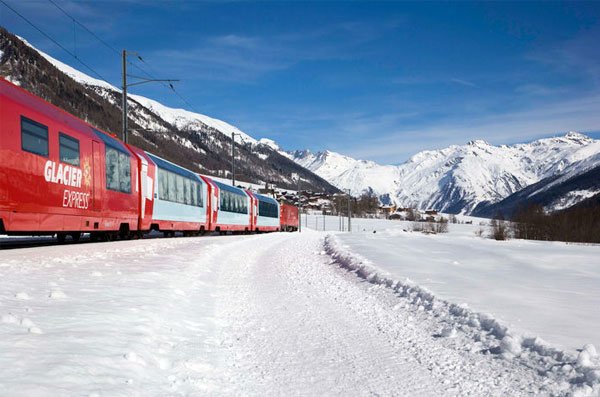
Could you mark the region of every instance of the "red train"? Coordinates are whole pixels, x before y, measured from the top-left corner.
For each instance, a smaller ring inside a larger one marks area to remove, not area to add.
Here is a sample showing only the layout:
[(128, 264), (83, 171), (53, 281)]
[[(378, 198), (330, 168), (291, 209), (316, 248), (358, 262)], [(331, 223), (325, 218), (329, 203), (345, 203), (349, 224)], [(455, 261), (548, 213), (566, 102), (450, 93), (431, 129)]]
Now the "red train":
[(0, 78), (0, 234), (20, 234), (25, 235), (56, 234), (59, 240), (63, 240), (69, 235), (77, 241), (83, 233), (90, 233), (92, 239), (124, 237), (156, 230), (168, 235), (180, 231), (186, 234), (201, 234), (209, 231), (234, 232), (292, 231), (298, 229), (298, 209), (288, 204), (280, 204), (274, 199), (229, 185), (198, 174), (121, 141), (5, 80)]

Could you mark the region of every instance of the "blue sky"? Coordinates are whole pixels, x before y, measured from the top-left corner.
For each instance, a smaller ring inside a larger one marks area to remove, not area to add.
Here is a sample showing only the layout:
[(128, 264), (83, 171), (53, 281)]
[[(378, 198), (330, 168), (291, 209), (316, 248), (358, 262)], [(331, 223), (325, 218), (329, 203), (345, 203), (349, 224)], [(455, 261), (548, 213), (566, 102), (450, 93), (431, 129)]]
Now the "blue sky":
[[(116, 49), (137, 50), (157, 77), (181, 79), (176, 88), (193, 106), (193, 110), (228, 121), (257, 138), (266, 137), (276, 140), (285, 149), (333, 150), (356, 157), (387, 163), (400, 163), (417, 152), (483, 138), (493, 144), (522, 142), (575, 130), (600, 138), (600, 2), (441, 3), (369, 2), (166, 2), (144, 1), (56, 2)], [(112, 53), (48, 2), (5, 0), (116, 85), (120, 84), (120, 58)], [(85, 72), (84, 67), (0, 4), (0, 24), (49, 54)], [(157, 83), (133, 88), (134, 93), (151, 97), (172, 107), (187, 107), (179, 98)]]

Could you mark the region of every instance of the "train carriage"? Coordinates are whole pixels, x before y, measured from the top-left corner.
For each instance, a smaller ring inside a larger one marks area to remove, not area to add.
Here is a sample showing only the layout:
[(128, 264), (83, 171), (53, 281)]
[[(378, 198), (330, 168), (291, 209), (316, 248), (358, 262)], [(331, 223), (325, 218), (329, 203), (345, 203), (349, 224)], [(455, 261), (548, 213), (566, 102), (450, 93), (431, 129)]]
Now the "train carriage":
[(130, 236), (133, 232), (142, 233), (154, 229), (170, 234), (179, 231), (189, 234), (206, 231), (237, 232), (289, 230), (297, 225), (274, 199), (216, 181), (209, 177), (196, 174), (173, 163), (121, 141), (113, 135), (104, 132), (0, 77), (0, 234), (27, 235), (56, 234), (61, 241), (69, 234), (76, 241), (84, 231), (90, 233), (92, 239)]
[(284, 202), (280, 203), (280, 223), (282, 231), (297, 231), (299, 227), (299, 212), (298, 207)]
[(251, 196), (242, 189), (219, 182), (207, 176), (200, 176), (209, 186), (208, 194), (211, 198), (210, 207), (210, 230), (220, 232), (224, 232), (228, 231), (237, 232), (241, 231), (248, 232), (251, 230)]
[(276, 231), (280, 230), (280, 225), (279, 204), (275, 199), (256, 193), (248, 192), (254, 199), (255, 203), (254, 207), (254, 211), (256, 215), (254, 218), (254, 222), (252, 226), (253, 231), (265, 232)]
[(146, 152), (153, 166), (153, 180), (157, 182), (154, 191), (154, 200), (151, 224), (151, 228), (171, 234), (175, 231), (182, 231), (186, 233), (203, 233), (209, 229), (208, 222), (208, 204), (206, 198), (208, 194), (208, 185), (196, 174), (184, 168), (150, 153)]
[(0, 232), (8, 234), (57, 234), (62, 240), (68, 233), (78, 240), (80, 232), (116, 232), (127, 233), (138, 228), (138, 201), (136, 178), (139, 164), (133, 154), (123, 143), (77, 118), (3, 79), (0, 79)]

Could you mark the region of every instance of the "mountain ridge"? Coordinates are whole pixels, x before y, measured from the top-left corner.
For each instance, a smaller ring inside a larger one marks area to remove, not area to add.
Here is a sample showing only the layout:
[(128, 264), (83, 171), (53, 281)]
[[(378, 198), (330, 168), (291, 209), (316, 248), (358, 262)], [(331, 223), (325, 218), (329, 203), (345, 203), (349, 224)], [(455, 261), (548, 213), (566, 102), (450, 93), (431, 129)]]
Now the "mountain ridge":
[(483, 140), (473, 140), (463, 145), (454, 145), (436, 150), (426, 150), (415, 154), (401, 165), (380, 165), (372, 161), (355, 159), (338, 153), (327, 151), (313, 153), (307, 150), (299, 150), (287, 152), (295, 161), (326, 179), (341, 189), (350, 189), (355, 196), (366, 192), (375, 193), (383, 203), (394, 203), (401, 207), (430, 208), (453, 213), (470, 213), (479, 205), (496, 203), (528, 186), (554, 175), (560, 175), (568, 170), (573, 173), (582, 172), (600, 163), (600, 142), (580, 133), (571, 131), (562, 136), (544, 138), (525, 143), (495, 146)]

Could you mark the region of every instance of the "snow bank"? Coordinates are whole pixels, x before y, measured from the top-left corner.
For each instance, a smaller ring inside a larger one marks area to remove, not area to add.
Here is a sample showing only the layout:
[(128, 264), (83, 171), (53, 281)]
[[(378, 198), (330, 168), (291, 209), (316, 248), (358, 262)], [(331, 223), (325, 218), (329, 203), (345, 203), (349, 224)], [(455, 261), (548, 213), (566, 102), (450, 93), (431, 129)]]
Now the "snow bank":
[(568, 382), (572, 395), (591, 395), (600, 393), (600, 360), (594, 346), (589, 344), (583, 347), (578, 356), (556, 348), (537, 336), (519, 334), (489, 314), (475, 312), (466, 305), (460, 305), (438, 298), (428, 289), (418, 286), (409, 279), (401, 280), (395, 279), (388, 273), (375, 267), (372, 263), (360, 255), (350, 251), (333, 234), (325, 238), (325, 252), (332, 257), (335, 264), (354, 273), (367, 282), (389, 288), (420, 310), (427, 311), (447, 324), (436, 337), (455, 337), (457, 332), (462, 332), (474, 341), (483, 354), (494, 354), (508, 360), (517, 360), (528, 366), (535, 368), (541, 373), (555, 373)]

